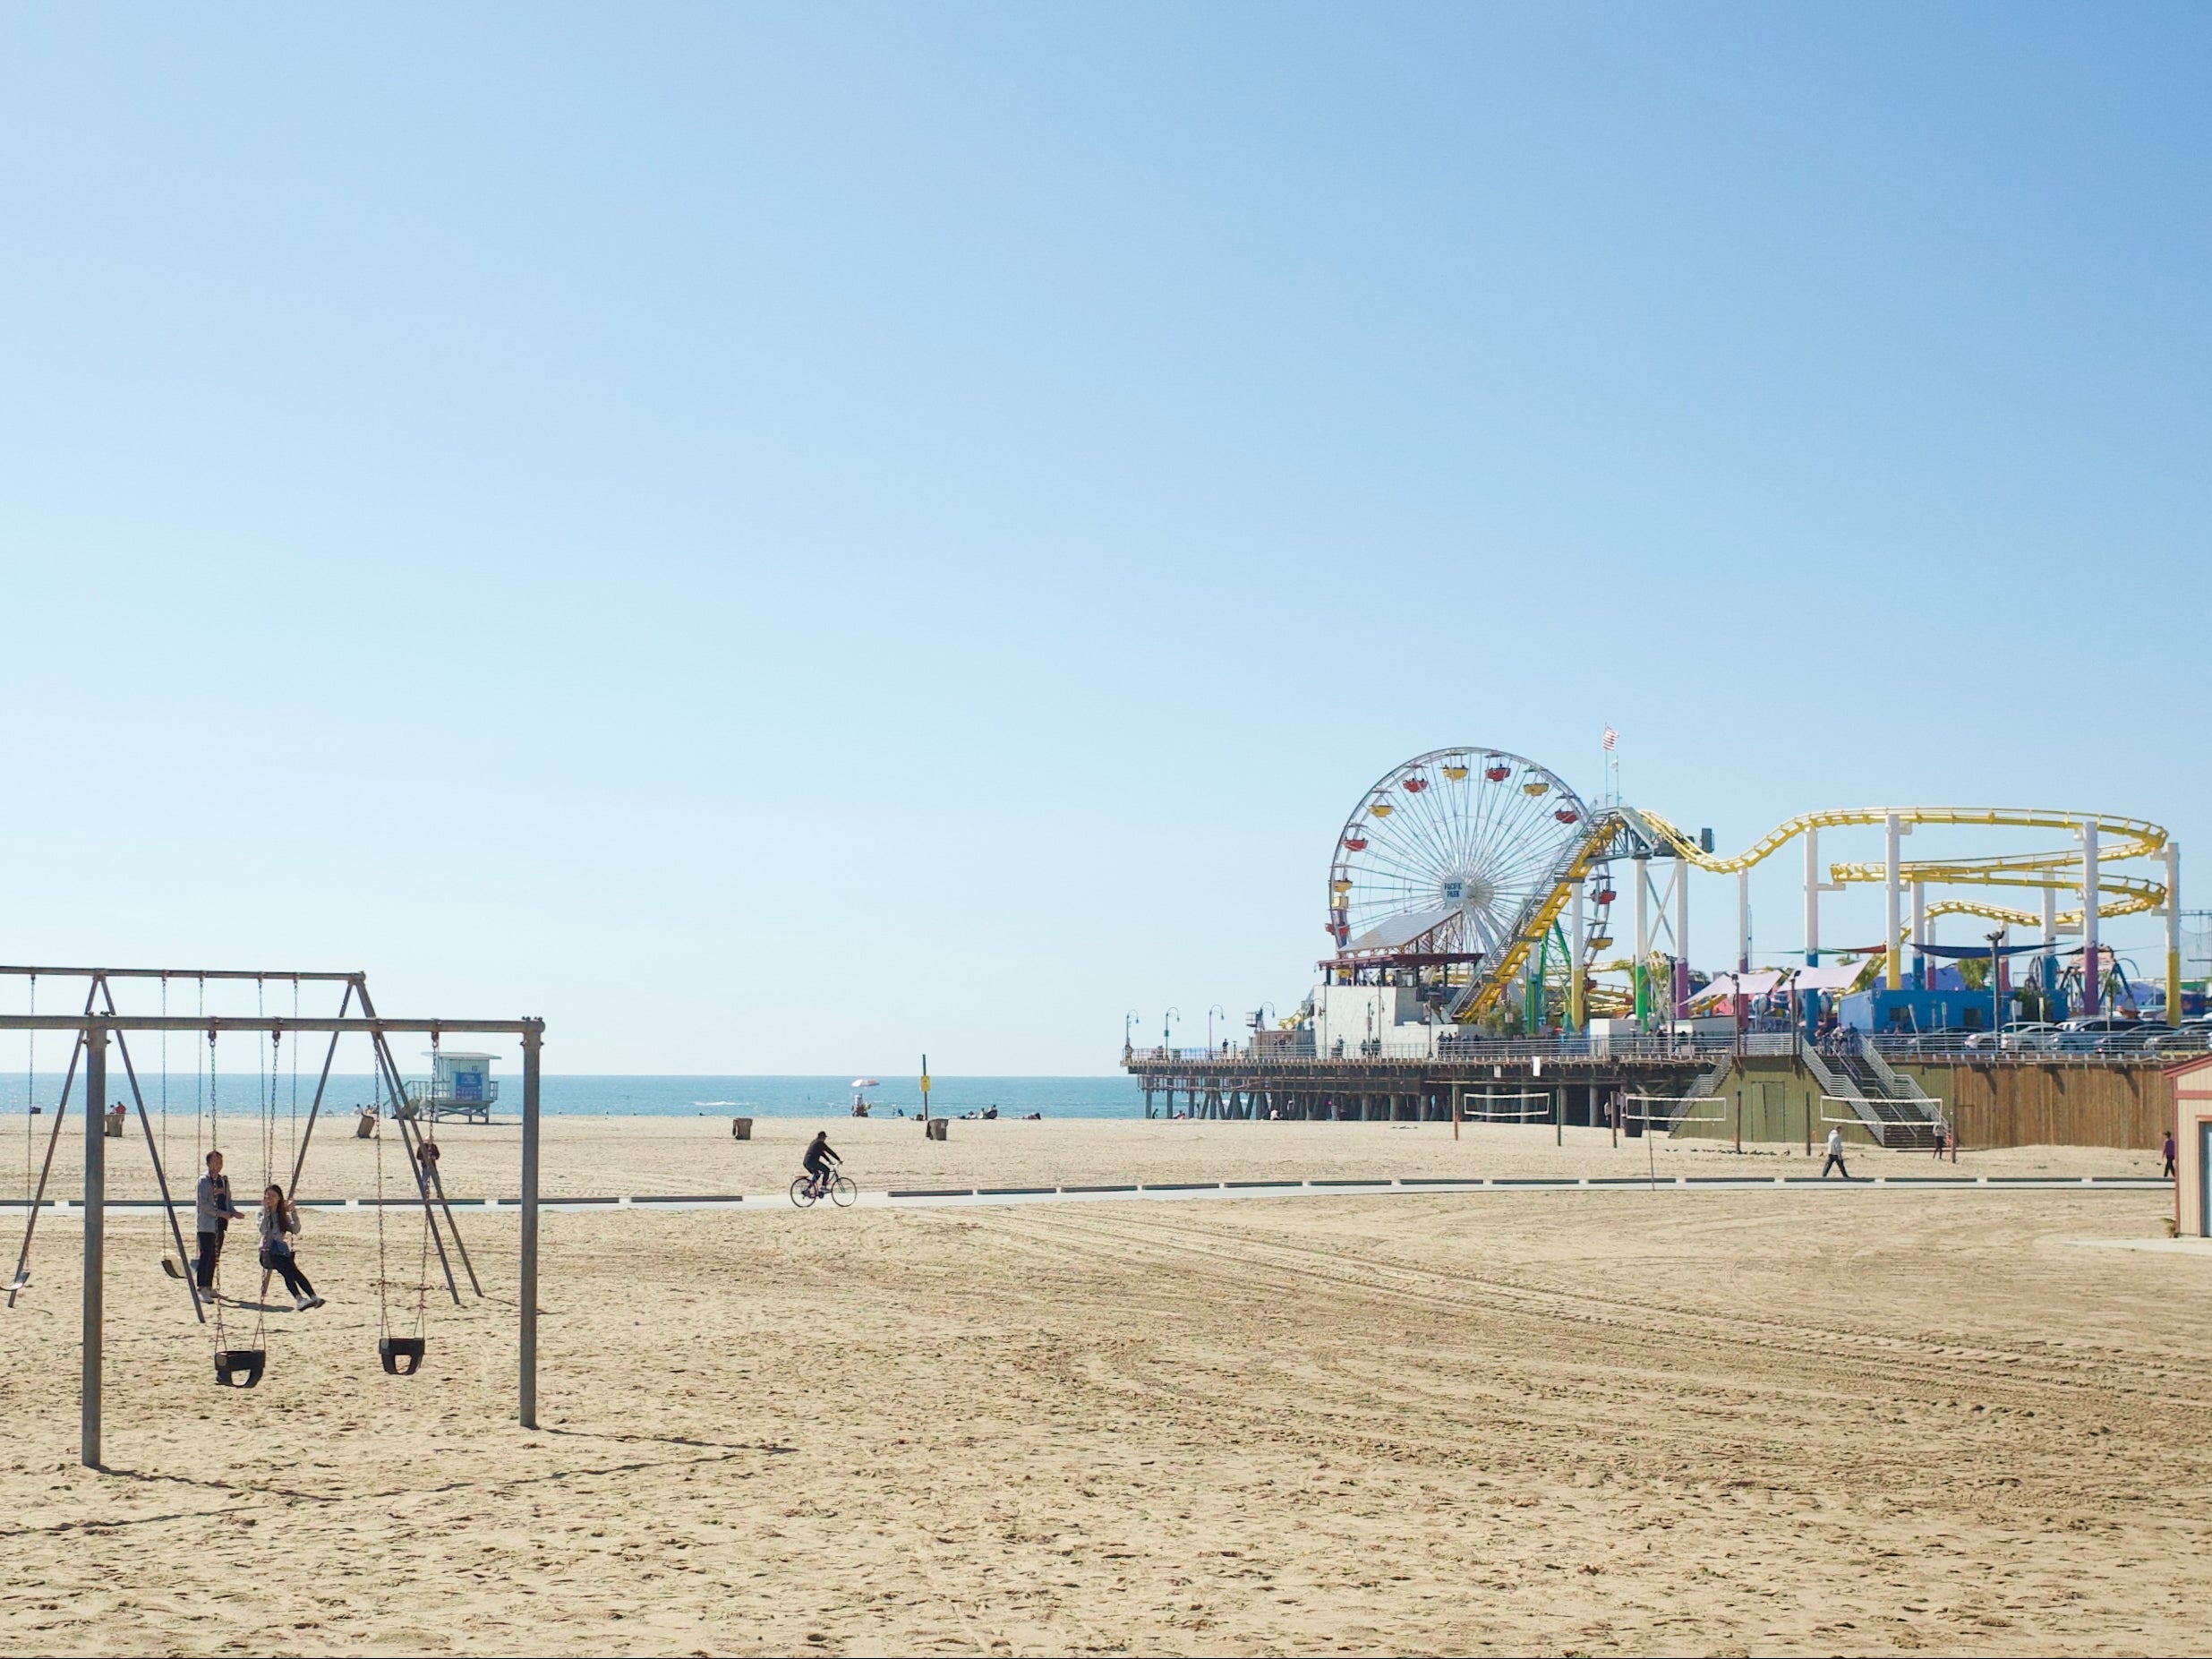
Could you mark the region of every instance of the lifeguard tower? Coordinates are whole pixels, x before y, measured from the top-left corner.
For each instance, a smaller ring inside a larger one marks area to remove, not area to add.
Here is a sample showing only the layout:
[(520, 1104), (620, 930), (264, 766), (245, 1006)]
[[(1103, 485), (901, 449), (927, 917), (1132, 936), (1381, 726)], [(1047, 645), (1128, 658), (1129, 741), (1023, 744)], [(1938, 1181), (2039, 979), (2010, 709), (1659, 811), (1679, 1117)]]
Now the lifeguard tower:
[(480, 1124), (489, 1123), (491, 1107), (499, 1098), (498, 1083), (490, 1075), (495, 1055), (433, 1050), (426, 1056), (433, 1061), (432, 1077), (407, 1083), (408, 1107), (435, 1122), (452, 1117)]

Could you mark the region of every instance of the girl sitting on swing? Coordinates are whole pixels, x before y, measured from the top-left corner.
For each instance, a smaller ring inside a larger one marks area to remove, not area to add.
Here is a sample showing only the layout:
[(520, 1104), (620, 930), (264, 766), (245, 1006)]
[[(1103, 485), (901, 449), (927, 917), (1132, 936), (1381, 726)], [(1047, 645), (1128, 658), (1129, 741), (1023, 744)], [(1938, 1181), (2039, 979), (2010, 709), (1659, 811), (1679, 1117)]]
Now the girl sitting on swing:
[(299, 1236), (301, 1228), (296, 1209), (286, 1200), (281, 1186), (271, 1183), (265, 1191), (259, 1219), (260, 1241), (260, 1262), (263, 1269), (279, 1273), (295, 1301), (295, 1311), (306, 1311), (325, 1304), (297, 1264), (288, 1236)]

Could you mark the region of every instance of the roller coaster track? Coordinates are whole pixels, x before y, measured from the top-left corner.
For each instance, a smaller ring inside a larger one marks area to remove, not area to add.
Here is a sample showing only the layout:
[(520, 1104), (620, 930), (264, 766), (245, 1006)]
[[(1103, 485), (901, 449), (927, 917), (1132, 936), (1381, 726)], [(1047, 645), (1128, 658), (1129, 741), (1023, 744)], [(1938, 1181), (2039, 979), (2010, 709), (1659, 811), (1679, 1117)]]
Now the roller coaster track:
[[(1529, 955), (1556, 923), (1576, 887), (1610, 852), (1625, 823), (1620, 813), (1607, 811), (1590, 820), (1589, 833), (1568, 851), (1534, 906), (1524, 915), (1509, 941), (1452, 1007), (1449, 1017), (1464, 1023), (1497, 1006), (1507, 987), (1524, 969)], [(1579, 950), (1582, 943), (1576, 941), (1569, 949)]]
[[(1806, 814), (1784, 821), (1741, 854), (1727, 858), (1702, 851), (1695, 839), (1655, 813), (1636, 809), (1628, 815), (1646, 825), (1678, 856), (1712, 873), (1732, 873), (1752, 868), (1808, 830), (1854, 825), (1881, 825), (1893, 814), (1905, 825), (1943, 825), (2076, 830), (2094, 823), (2101, 837), (2114, 838), (2101, 856), (2116, 860), (2145, 857), (2163, 849), (2168, 838), (2165, 828), (2144, 820), (2051, 808), (2005, 808), (1926, 807), (1832, 809)], [(2025, 861), (2064, 862), (2076, 855), (2063, 853), (2025, 855)], [(1969, 864), (2012, 867), (2023, 859), (1963, 860)]]
[[(1838, 808), (1803, 814), (1780, 824), (1741, 853), (1728, 857), (1704, 851), (1695, 838), (1655, 812), (1626, 807), (1602, 811), (1591, 820), (1590, 832), (1569, 853), (1510, 940), (1454, 1004), (1449, 1017), (1465, 1023), (1496, 1006), (1567, 905), (1574, 889), (1601, 860), (1614, 854), (1613, 843), (1625, 831), (1707, 873), (1731, 874), (1753, 868), (1806, 833), (1832, 827), (1884, 825), (1892, 815), (1904, 825), (1952, 825), (2078, 831), (2095, 825), (2100, 842), (2097, 913), (2100, 918), (2155, 911), (2165, 905), (2166, 891), (2162, 881), (2106, 873), (2104, 864), (2148, 857), (2164, 850), (2169, 836), (2164, 827), (2142, 819), (2051, 808), (1932, 807)], [(2080, 892), (2081, 855), (2077, 850), (1987, 857), (1899, 862), (1898, 877), (1902, 883)], [(1977, 899), (1945, 899), (1927, 906), (1926, 915), (1969, 914), (2020, 928), (2041, 927), (2042, 914)], [(1859, 861), (1830, 864), (1827, 878), (1833, 883), (1881, 883), (1888, 878), (1886, 864)], [(2055, 913), (2058, 926), (2079, 928), (2084, 918), (2081, 906)]]
[[(1627, 814), (1670, 853), (1709, 873), (1733, 873), (1753, 868), (1805, 833), (1828, 827), (1883, 825), (1892, 814), (1905, 825), (1938, 825), (2079, 831), (2084, 825), (2095, 825), (2101, 842), (2097, 915), (2102, 918), (2157, 911), (2165, 902), (2163, 882), (2105, 873), (2103, 864), (2148, 857), (2163, 850), (2169, 837), (2164, 827), (2145, 820), (2058, 809), (1919, 807), (1835, 809), (1802, 815), (1778, 825), (1741, 854), (1726, 858), (1703, 851), (1694, 838), (1656, 813), (1637, 810)], [(2074, 850), (1974, 859), (1900, 861), (1899, 880), (1908, 883), (2079, 891), (2080, 854)], [(2020, 927), (2041, 926), (2041, 915), (1984, 901), (1950, 899), (1928, 906), (1928, 915), (1970, 914)], [(1883, 863), (1845, 862), (1829, 866), (1830, 882), (1880, 883), (1888, 877)], [(2080, 907), (2056, 914), (2059, 925), (2079, 928), (2084, 916)]]

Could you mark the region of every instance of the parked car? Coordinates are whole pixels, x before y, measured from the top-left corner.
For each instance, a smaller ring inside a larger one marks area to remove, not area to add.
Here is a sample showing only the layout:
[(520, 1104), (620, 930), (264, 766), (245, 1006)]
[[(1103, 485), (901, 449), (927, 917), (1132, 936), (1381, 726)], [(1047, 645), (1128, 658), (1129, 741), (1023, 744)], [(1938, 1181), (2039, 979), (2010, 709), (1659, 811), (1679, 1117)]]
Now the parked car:
[(1977, 1033), (1968, 1027), (1957, 1026), (1915, 1032), (1887, 1033), (1881, 1046), (1884, 1052), (1900, 1052), (1908, 1054), (1943, 1054), (1959, 1052), (1970, 1046)]
[(2202, 1052), (2212, 1048), (2212, 1019), (2199, 1017), (2184, 1020), (2179, 1028), (2154, 1034), (2147, 1045), (2150, 1051), (2162, 1055)]
[(1967, 1039), (1966, 1047), (1970, 1049), (1997, 1049), (2008, 1051), (2030, 1051), (2048, 1048), (2058, 1030), (2054, 1023), (2046, 1022), (2014, 1022), (2007, 1023), (2000, 1031), (1978, 1031)]
[(2062, 1023), (2052, 1046), (2063, 1052), (2118, 1052), (2143, 1048), (2152, 1038), (2174, 1030), (2162, 1022), (2115, 1016), (2098, 1016), (2071, 1019)]

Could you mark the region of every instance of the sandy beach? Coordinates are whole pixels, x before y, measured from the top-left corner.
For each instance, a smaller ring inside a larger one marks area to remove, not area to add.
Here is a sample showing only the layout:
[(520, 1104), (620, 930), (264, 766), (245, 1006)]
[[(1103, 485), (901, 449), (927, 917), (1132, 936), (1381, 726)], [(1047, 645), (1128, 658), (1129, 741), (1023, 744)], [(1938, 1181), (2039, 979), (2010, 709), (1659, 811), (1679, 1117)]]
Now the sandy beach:
[[(2212, 1457), (2188, 1429), (2212, 1349), (2211, 1259), (2077, 1244), (2161, 1236), (2170, 1201), (2146, 1190), (1633, 1189), (797, 1212), (779, 1196), (812, 1123), (765, 1119), (739, 1144), (722, 1120), (553, 1119), (547, 1133), (549, 1193), (745, 1192), (774, 1201), (738, 1210), (566, 1210), (547, 1216), (542, 1433), (514, 1424), (514, 1215), (463, 1213), (485, 1299), (430, 1308), (430, 1364), (411, 1381), (377, 1369), (374, 1211), (314, 1211), (302, 1257), (330, 1305), (266, 1315), (270, 1375), (256, 1391), (221, 1394), (178, 1286), (160, 1274), (158, 1219), (119, 1211), (110, 1233), (107, 1473), (76, 1466), (76, 1216), (44, 1219), (31, 1289), (6, 1321), (0, 1646), (9, 1652), (1892, 1652), (2189, 1651), (2212, 1638)], [(936, 1144), (909, 1121), (833, 1122), (862, 1186), (1622, 1172), (1814, 1173), (1800, 1154), (1623, 1142), (1598, 1133), (1377, 1125), (960, 1122)], [(448, 1128), (443, 1168), (457, 1196), (514, 1192), (514, 1131)], [(2143, 1175), (2141, 1157), (2072, 1148), (1966, 1155), (1961, 1173)], [(372, 1194), (375, 1148), (334, 1134), (312, 1151), (308, 1197)], [(1928, 1173), (1926, 1155), (1867, 1153), (1854, 1172)], [(114, 1191), (149, 1190), (142, 1150), (115, 1152)], [(257, 1181), (261, 1148), (241, 1143), (233, 1174)]]

